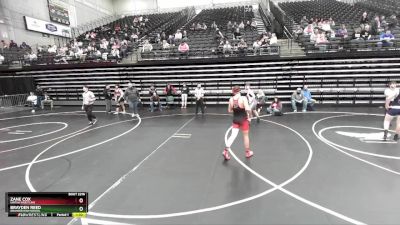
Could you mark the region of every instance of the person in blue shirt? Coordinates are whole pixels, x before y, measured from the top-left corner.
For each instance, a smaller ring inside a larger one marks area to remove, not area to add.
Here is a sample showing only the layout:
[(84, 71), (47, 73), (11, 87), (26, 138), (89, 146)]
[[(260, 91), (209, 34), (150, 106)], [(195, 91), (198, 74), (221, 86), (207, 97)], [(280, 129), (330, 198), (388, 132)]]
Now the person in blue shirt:
[(302, 90), (304, 98), (307, 100), (307, 105), (309, 105), (311, 110), (314, 111), (315, 109), (314, 110), (314, 105), (316, 102), (316, 100), (312, 98), (312, 95), (308, 88), (309, 87), (305, 85)]
[(392, 35), (390, 30), (385, 31), (387, 32), (381, 34), (380, 37), (380, 43), (379, 41), (378, 46), (381, 45), (384, 47), (389, 47), (393, 46), (393, 39), (395, 39), (394, 35), (393, 34)]

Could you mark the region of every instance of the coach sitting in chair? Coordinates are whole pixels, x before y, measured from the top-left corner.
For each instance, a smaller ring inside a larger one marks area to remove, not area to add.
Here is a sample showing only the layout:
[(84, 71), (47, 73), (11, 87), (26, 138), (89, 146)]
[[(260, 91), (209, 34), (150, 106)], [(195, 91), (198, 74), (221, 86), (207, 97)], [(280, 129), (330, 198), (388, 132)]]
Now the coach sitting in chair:
[(310, 110), (313, 111), (315, 110), (314, 107), (315, 102), (316, 104), (316, 100), (312, 98), (312, 97), (311, 93), (306, 85), (303, 88), (302, 94), (303, 92), (304, 97), (307, 101), (307, 105), (308, 105)]
[(307, 100), (304, 96), (302, 92), (301, 88), (297, 88), (297, 90), (293, 92), (292, 96), (291, 97), (291, 101), (293, 112), (297, 112), (297, 105), (301, 105), (302, 107), (303, 112), (306, 112), (307, 106)]

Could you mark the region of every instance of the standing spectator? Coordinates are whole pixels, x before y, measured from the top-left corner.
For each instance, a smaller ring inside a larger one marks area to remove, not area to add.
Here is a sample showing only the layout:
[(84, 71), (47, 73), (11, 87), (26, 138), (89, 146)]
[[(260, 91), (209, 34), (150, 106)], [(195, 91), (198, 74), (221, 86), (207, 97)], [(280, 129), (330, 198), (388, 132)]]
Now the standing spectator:
[(174, 96), (176, 93), (176, 91), (174, 87), (173, 87), (169, 82), (164, 90), (164, 94), (166, 94), (166, 99), (167, 107), (173, 108), (172, 107), (174, 103)]
[(37, 97), (37, 105), (40, 106), (41, 104), (41, 102), (44, 98), (44, 91), (38, 84), (36, 87), (35, 94)]
[(5, 59), (4, 56), (0, 55), (0, 65), (2, 65)]
[(194, 89), (194, 93), (196, 100), (196, 115), (198, 114), (198, 110), (200, 106), (201, 112), (204, 116), (204, 107), (205, 109), (204, 102), (204, 96), (205, 92), (203, 88), (202, 89), (201, 84), (198, 84), (195, 90)]
[(293, 112), (297, 112), (297, 104), (302, 105), (302, 108), (303, 112), (306, 112), (307, 106), (307, 101), (304, 96), (302, 92), (301, 88), (297, 88), (297, 90), (293, 92), (292, 96), (291, 97), (291, 101)]
[(307, 101), (307, 103), (310, 107), (311, 111), (312, 111), (316, 110), (314, 109), (314, 105), (316, 102), (316, 100), (312, 98), (312, 95), (309, 89), (308, 90), (308, 86), (305, 85), (303, 88), (303, 89), (302, 93), (304, 97)]
[(157, 89), (156, 89), (154, 84), (152, 84), (149, 89), (148, 92), (149, 92), (150, 106), (152, 103), (152, 97), (154, 94), (155, 92), (158, 96), (157, 91)]
[(111, 113), (111, 109), (112, 103), (111, 104), (112, 96), (110, 86), (111, 85), (106, 85), (104, 90), (103, 91), (103, 95), (105, 100), (106, 108), (106, 113)]
[(133, 83), (129, 82), (128, 84), (128, 88), (125, 91), (124, 95), (124, 99), (128, 102), (129, 106), (132, 110), (132, 117), (136, 116), (138, 118), (140, 117), (138, 111), (138, 105), (140, 101), (140, 94), (139, 92)]
[(189, 45), (184, 41), (182, 41), (179, 46), (178, 49), (178, 50), (180, 54), (179, 58), (184, 57), (188, 58), (189, 52)]
[(115, 85), (114, 94), (114, 100), (115, 100), (117, 105), (116, 112), (113, 114), (118, 114), (121, 110), (122, 108), (122, 113), (124, 114), (126, 113), (125, 108), (124, 101), (124, 97), (123, 99), (124, 94), (123, 90), (118, 86), (120, 85)]
[(368, 24), (369, 22), (368, 15), (367, 17), (367, 12), (364, 12), (362, 15), (361, 19), (360, 20), (360, 24)]
[(94, 101), (96, 100), (95, 94), (94, 96), (93, 92), (89, 91), (88, 87), (86, 85), (84, 86), (83, 87), (83, 91), (82, 98), (83, 96), (82, 110), (85, 110), (87, 117), (89, 121), (89, 125), (94, 125), (97, 121), (96, 116), (92, 113)]
[(187, 106), (187, 102), (188, 96), (190, 91), (186, 84), (187, 83), (183, 83), (181, 90), (181, 108), (186, 108)]
[(282, 114), (282, 104), (278, 97), (275, 97), (273, 101), (272, 101), (270, 105), (267, 109), (267, 111), (268, 113), (273, 115), (276, 116), (281, 116)]

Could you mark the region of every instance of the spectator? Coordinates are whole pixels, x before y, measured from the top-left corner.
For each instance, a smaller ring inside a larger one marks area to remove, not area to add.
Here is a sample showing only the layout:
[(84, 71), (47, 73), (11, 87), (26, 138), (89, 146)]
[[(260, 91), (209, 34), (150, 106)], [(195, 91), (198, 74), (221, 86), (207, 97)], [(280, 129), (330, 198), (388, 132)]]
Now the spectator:
[(331, 30), (331, 26), (328, 20), (326, 20), (322, 22), (321, 29), (326, 32), (330, 32)]
[(198, 22), (196, 25), (196, 30), (201, 30), (202, 28), (201, 24)]
[(311, 33), (310, 38), (310, 42), (315, 43), (316, 43), (317, 38), (319, 33), (318, 30), (319, 29), (315, 29), (313, 33)]
[(367, 17), (367, 12), (364, 12), (362, 15), (361, 19), (360, 20), (360, 24), (368, 24), (369, 22), (368, 15)]
[(157, 108), (158, 108), (161, 113), (162, 109), (162, 106), (160, 100), (160, 98), (156, 92), (153, 92), (150, 98), (150, 108), (151, 112), (154, 112), (154, 109)]
[(245, 56), (246, 54), (247, 48), (247, 44), (244, 39), (241, 39), (241, 40), (238, 45), (239, 56)]
[(2, 65), (5, 59), (4, 56), (0, 55), (0, 65)]
[(296, 25), (294, 29), (293, 28), (293, 33), (295, 37), (295, 38), (297, 41), (302, 34), (303, 34), (303, 30), (300, 25)]
[(37, 97), (37, 105), (40, 106), (41, 104), (41, 102), (44, 98), (44, 91), (38, 84), (36, 87), (35, 94)]
[(262, 41), (260, 40), (256, 40), (253, 44), (253, 49), (254, 55), (257, 55), (257, 53), (261, 54), (260, 48), (261, 48)]
[(185, 29), (182, 34), (182, 38), (187, 40), (188, 38), (187, 32)]
[(178, 50), (180, 54), (180, 59), (181, 57), (185, 57), (187, 58), (189, 54), (189, 45), (184, 41), (182, 41), (178, 47)]
[(132, 117), (135, 117), (140, 118), (138, 111), (138, 105), (140, 101), (140, 94), (138, 90), (133, 83), (129, 82), (128, 84), (128, 88), (125, 90), (123, 99), (128, 102), (129, 106), (132, 110)]
[(306, 28), (305, 28), (303, 33), (305, 34), (303, 35), (309, 36), (314, 33), (314, 29), (312, 24), (308, 24)]
[(393, 45), (393, 41), (395, 38), (389, 29), (388, 31), (387, 29), (386, 33), (381, 34), (380, 37), (380, 42), (378, 42), (378, 46), (381, 47), (379, 46), (388, 47), (392, 47)]
[(227, 26), (227, 30), (232, 30), (233, 25), (231, 21), (228, 21)]
[(372, 23), (371, 28), (371, 33), (374, 35), (378, 35), (381, 30), (381, 25), (379, 16), (376, 16)]
[(297, 105), (302, 105), (303, 112), (306, 112), (307, 106), (307, 101), (304, 96), (302, 92), (301, 88), (297, 88), (297, 90), (293, 92), (292, 96), (291, 97), (291, 103), (293, 111), (293, 112), (297, 112)]
[(176, 94), (176, 90), (175, 89), (172, 85), (168, 83), (165, 89), (164, 90), (165, 95), (166, 93), (166, 98), (167, 108), (172, 108), (172, 107), (174, 103), (174, 95)]
[(226, 40), (223, 46), (223, 54), (231, 54), (232, 52), (232, 47), (229, 41), (230, 40)]
[(137, 42), (138, 38), (138, 35), (135, 33), (133, 33), (130, 38), (131, 41), (133, 42)]
[(203, 115), (204, 115), (204, 107), (205, 109), (204, 102), (204, 96), (205, 92), (203, 88), (202, 89), (201, 84), (198, 84), (195, 90), (194, 89), (194, 93), (196, 101), (196, 115), (197, 117), (199, 106)]
[(144, 44), (142, 48), (142, 52), (144, 53), (148, 53), (152, 51), (153, 50), (153, 46), (150, 44), (148, 40), (145, 40)]
[(195, 29), (196, 31), (196, 25), (197, 24), (193, 23), (190, 28), (190, 30), (194, 31)]
[(201, 27), (202, 30), (207, 30), (207, 26), (204, 22)]
[(221, 31), (217, 28), (215, 34), (215, 40), (218, 42), (222, 41), (224, 38), (224, 36)]
[(328, 22), (332, 28), (333, 27), (336, 25), (335, 22), (331, 16), (328, 21)]
[(233, 34), (233, 39), (235, 39), (236, 40), (241, 38), (241, 36), (240, 29), (238, 28), (236, 28)]
[(165, 32), (162, 32), (160, 36), (161, 40), (161, 41), (168, 40), (167, 36), (166, 36)]
[(189, 88), (187, 87), (186, 83), (183, 83), (183, 84), (181, 88), (181, 108), (186, 108), (187, 106), (187, 99), (190, 92)]
[(120, 52), (118, 48), (114, 48), (110, 51), (112, 52), (110, 53), (112, 57), (116, 58), (117, 59), (121, 58), (120, 57)]
[(256, 105), (257, 112), (260, 116), (261, 109), (262, 110), (265, 105), (266, 99), (266, 98), (264, 93), (265, 92), (260, 89), (256, 95), (257, 107)]
[(30, 46), (25, 43), (27, 42), (22, 42), (22, 45), (21, 43), (20, 48), (23, 50), (28, 50), (32, 48)]
[(106, 108), (106, 113), (111, 113), (111, 109), (112, 103), (111, 104), (112, 96), (110, 86), (111, 85), (106, 85), (103, 91), (103, 95), (105, 100)]
[(50, 53), (55, 54), (57, 51), (57, 46), (55, 45), (51, 46), (48, 48), (48, 53)]
[(211, 28), (214, 29), (218, 28), (216, 23), (214, 20), (212, 24), (211, 23)]
[(248, 19), (245, 25), (245, 30), (251, 30), (252, 28), (251, 27), (251, 23)]
[(257, 30), (257, 22), (254, 20), (252, 20), (251, 25), (252, 30)]
[(303, 16), (301, 20), (300, 21), (300, 26), (303, 28), (307, 27), (309, 23), (309, 21), (306, 16)]
[(269, 115), (270, 114), (271, 114), (275, 116), (281, 116), (282, 114), (282, 104), (278, 97), (275, 97), (273, 101), (271, 102), (270, 106), (266, 109)]
[(320, 51), (326, 51), (327, 47), (327, 44), (329, 44), (329, 42), (326, 37), (326, 33), (324, 32), (319, 32), (321, 33), (317, 34), (316, 42), (315, 42), (317, 47), (319, 47)]
[(238, 26), (239, 29), (243, 30), (245, 27), (245, 25), (243, 21), (241, 21), (241, 22)]
[(316, 100), (312, 98), (312, 95), (309, 89), (308, 90), (308, 86), (305, 85), (303, 88), (303, 89), (302, 93), (304, 97), (307, 101), (307, 103), (309, 106), (312, 112), (313, 111), (316, 109), (314, 109), (314, 105), (316, 102)]
[(8, 49), (9, 47), (7, 43), (3, 40), (1, 40), (0, 45), (0, 49), (1, 53), (2, 53), (4, 49)]
[(361, 26), (364, 28), (361, 32), (360, 34), (362, 39), (366, 40), (364, 41), (371, 40), (370, 27), (367, 23), (366, 25)]
[(341, 27), (337, 30), (336, 35), (338, 37), (347, 38), (348, 36), (348, 32), (346, 27), (345, 24), (341, 24)]
[(10, 49), (13, 49), (18, 48), (17, 42), (16, 44), (13, 40), (11, 40), (9, 46)]
[(120, 114), (118, 113), (122, 110), (123, 115), (124, 114), (126, 113), (125, 109), (124, 98), (124, 94), (123, 90), (118, 86), (120, 85), (115, 85), (114, 92), (114, 97), (115, 101), (117, 104), (116, 112), (113, 114)]
[(162, 46), (163, 50), (169, 50), (170, 48), (170, 44), (168, 44), (167, 40), (163, 40), (163, 42)]
[(168, 40), (167, 40), (170, 45), (174, 45), (174, 41), (175, 43), (174, 39), (174, 35), (169, 35)]
[(37, 103), (37, 96), (33, 93), (35, 92), (30, 92), (30, 94), (27, 99), (27, 102), (30, 102), (32, 108), (31, 112), (33, 113), (35, 112), (35, 108), (38, 104)]
[(389, 20), (388, 24), (389, 22), (388, 28), (389, 30), (393, 30), (397, 28), (398, 26), (399, 21), (398, 20), (396, 16), (397, 15), (392, 15), (389, 19)]
[(119, 56), (123, 58), (127, 57), (128, 53), (128, 47), (126, 43), (123, 43), (120, 48), (120, 54), (117, 55), (121, 55)]
[(275, 33), (272, 33), (269, 44), (272, 45), (278, 45), (278, 41), (277, 37)]
[(387, 29), (389, 24), (387, 22), (384, 15), (383, 14), (380, 18), (380, 22), (382, 29), (386, 30)]
[(183, 34), (182, 34), (180, 30), (178, 29), (174, 36), (174, 40), (175, 44), (177, 41), (179, 43), (182, 39)]
[(155, 84), (152, 84), (149, 89), (148, 91), (149, 93), (150, 98), (150, 102), (151, 102), (153, 94), (156, 93), (157, 95), (157, 90), (154, 85)]

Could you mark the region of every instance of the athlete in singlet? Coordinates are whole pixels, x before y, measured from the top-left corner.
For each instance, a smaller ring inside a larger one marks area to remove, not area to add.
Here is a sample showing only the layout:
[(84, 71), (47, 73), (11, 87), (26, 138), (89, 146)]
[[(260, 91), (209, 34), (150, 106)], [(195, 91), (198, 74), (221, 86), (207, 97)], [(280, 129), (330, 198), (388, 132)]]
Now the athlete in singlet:
[(258, 114), (257, 108), (257, 104), (258, 102), (256, 96), (251, 88), (249, 83), (247, 83), (245, 87), (245, 88), (247, 92), (246, 96), (249, 104), (249, 106), (251, 110), (252, 115), (255, 115), (257, 118), (257, 123), (261, 122), (260, 121), (259, 112)]
[(398, 141), (400, 132), (400, 92), (395, 81), (389, 82), (389, 86), (385, 91), (386, 100), (385, 105), (386, 113), (384, 121), (384, 135), (383, 140), (387, 140), (388, 131), (390, 126), (390, 124), (394, 117), (397, 117), (396, 133), (394, 136), (393, 140)]
[(249, 131), (251, 116), (251, 110), (246, 97), (240, 95), (240, 86), (235, 86), (232, 90), (234, 96), (230, 98), (229, 103), (228, 112), (231, 113), (233, 112), (233, 122), (231, 134), (226, 143), (226, 147), (223, 152), (223, 155), (226, 161), (230, 159), (229, 151), (231, 146), (239, 133), (239, 129), (241, 129), (243, 134), (245, 149), (245, 154), (248, 159), (253, 155), (253, 151), (250, 150)]

